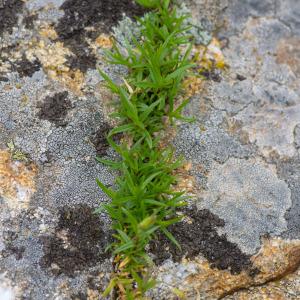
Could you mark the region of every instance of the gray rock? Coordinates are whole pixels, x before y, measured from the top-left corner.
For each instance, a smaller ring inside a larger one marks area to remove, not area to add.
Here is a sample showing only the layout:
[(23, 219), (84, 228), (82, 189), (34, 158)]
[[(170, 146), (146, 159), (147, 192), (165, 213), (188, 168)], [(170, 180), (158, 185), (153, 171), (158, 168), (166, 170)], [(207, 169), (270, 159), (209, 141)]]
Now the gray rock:
[(220, 217), (225, 220), (225, 227), (220, 230), (220, 233), (225, 233), (230, 241), (238, 244), (242, 251), (249, 254), (253, 254), (259, 249), (261, 236), (268, 235), (274, 236), (279, 235), (287, 229), (287, 224), (284, 215), (286, 211), (291, 205), (291, 193), (288, 186), (284, 181), (277, 178), (276, 171), (256, 160), (249, 160), (230, 158), (225, 164), (221, 165), (216, 164), (208, 176), (207, 189), (203, 197), (198, 203), (198, 207), (208, 209)]
[(292, 29), (293, 33), (299, 36), (300, 34), (300, 5), (299, 1), (295, 0), (291, 0), (279, 1), (277, 0), (276, 6), (277, 4), (276, 13), (277, 11), (276, 16), (277, 15), (279, 19)]
[[(299, 161), (300, 137), (300, 89), (298, 37), (300, 33), (299, 0), (251, 0), (243, 1), (187, 0), (182, 2), (192, 9), (193, 23), (198, 26), (193, 32), (198, 42), (207, 43), (211, 36), (206, 31), (218, 28), (218, 37), (223, 39), (223, 53), (229, 68), (222, 73), (219, 82), (207, 80), (203, 85), (203, 93), (192, 98), (184, 114), (195, 116), (196, 122), (188, 124), (178, 124), (178, 133), (173, 143), (177, 153), (192, 161), (191, 173), (196, 179), (198, 208), (206, 208), (224, 220), (225, 226), (219, 229), (219, 234), (226, 234), (229, 241), (236, 243), (245, 253), (253, 254), (259, 250), (261, 237), (267, 235), (288, 238), (300, 238), (300, 165)], [(67, 206), (76, 207), (83, 203), (95, 207), (108, 200), (94, 182), (97, 177), (106, 184), (113, 185), (115, 173), (95, 161), (96, 149), (90, 142), (91, 135), (108, 121), (106, 111), (112, 100), (104, 91), (101, 78), (96, 71), (91, 69), (85, 74), (80, 74), (83, 79), (76, 94), (65, 81), (74, 75), (64, 62), (63, 55), (67, 55), (66, 48), (53, 47), (63, 52), (58, 56), (63, 66), (44, 65), (30, 77), (20, 77), (11, 66), (25, 54), (29, 56), (50, 55), (48, 51), (57, 42), (40, 35), (41, 28), (54, 25), (64, 14), (58, 7), (64, 2), (60, 0), (27, 0), (22, 14), (16, 23), (12, 34), (4, 33), (1, 39), (0, 78), (5, 77), (4, 81), (0, 81), (0, 150), (7, 149), (7, 142), (13, 140), (16, 147), (28, 156), (38, 169), (35, 181), (35, 192), (26, 210), (12, 210), (7, 203), (7, 199), (0, 195), (0, 250), (5, 252), (9, 241), (18, 249), (24, 247), (23, 257), (17, 260), (15, 255), (4, 255), (0, 261), (0, 269), (6, 271), (6, 277), (0, 277), (0, 295), (10, 300), (15, 291), (21, 291), (23, 299), (72, 299), (79, 293), (85, 295), (89, 279), (95, 280), (100, 272), (104, 274), (97, 290), (101, 290), (108, 281), (112, 268), (112, 262), (108, 259), (85, 269), (73, 278), (65, 275), (53, 276), (49, 270), (42, 269), (39, 265), (44, 252), (41, 236), (55, 234), (59, 210)], [(197, 266), (192, 262), (176, 264), (168, 260), (162, 267), (161, 282), (151, 294), (153, 299), (170, 298), (170, 287), (167, 282), (178, 288), (186, 277), (197, 273)], [(68, 90), (68, 99), (71, 105), (60, 124), (39, 118), (40, 107), (46, 97)], [(119, 83), (126, 74), (125, 68), (108, 66), (103, 59), (103, 49), (91, 48), (98, 60), (97, 65)], [(122, 44), (133, 30), (138, 36), (139, 30), (130, 19), (125, 18), (115, 29), (115, 35)], [(35, 12), (39, 15), (32, 30), (26, 29), (22, 23), (25, 16)], [(111, 221), (101, 213), (104, 228), (107, 232)], [(93, 28), (85, 28), (85, 32), (93, 36)], [(113, 152), (109, 149), (106, 155), (113, 156)], [(205, 295), (200, 295), (200, 299), (207, 299)], [(48, 63), (46, 58), (41, 63)]]
[(26, 2), (26, 6), (29, 10), (33, 11), (38, 10), (48, 5), (50, 5), (54, 7), (59, 8), (64, 2), (64, 0), (30, 0)]
[(297, 149), (299, 149), (300, 147), (300, 124), (297, 124), (295, 128), (294, 129), (294, 142)]
[(287, 230), (284, 235), (291, 239), (297, 238), (298, 240), (300, 237), (300, 221), (299, 223), (300, 217), (300, 161), (299, 156), (291, 159), (283, 161), (278, 162), (278, 171), (280, 178), (286, 181), (291, 191), (291, 196), (292, 204), (289, 210), (286, 212), (285, 217), (287, 221)]

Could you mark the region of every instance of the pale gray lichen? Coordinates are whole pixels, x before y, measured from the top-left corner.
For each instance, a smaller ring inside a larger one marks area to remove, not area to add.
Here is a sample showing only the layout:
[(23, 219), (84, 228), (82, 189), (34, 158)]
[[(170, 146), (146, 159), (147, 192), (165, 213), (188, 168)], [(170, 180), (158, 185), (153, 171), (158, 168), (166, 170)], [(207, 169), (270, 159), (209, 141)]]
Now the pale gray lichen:
[(243, 159), (230, 158), (226, 163), (221, 165), (216, 163), (213, 168), (208, 177), (207, 192), (203, 194), (203, 199), (198, 204), (199, 208), (204, 209), (208, 209), (215, 214), (225, 220), (225, 227), (220, 229), (220, 233), (225, 233), (230, 241), (238, 244), (244, 253), (253, 254), (260, 248), (260, 237), (266, 234), (273, 236), (279, 235), (287, 229), (287, 223), (284, 217), (285, 212), (291, 207), (291, 193), (287, 183), (277, 177), (276, 170), (273, 169), (256, 159), (247, 160)]
[(132, 40), (134, 36), (137, 40), (140, 38), (141, 34), (141, 28), (138, 23), (134, 21), (130, 18), (126, 16), (124, 16), (124, 18), (120, 21), (119, 22), (118, 26), (113, 27), (113, 35), (122, 48), (126, 48), (126, 43), (132, 44)]
[(207, 45), (209, 44), (212, 38), (211, 34), (207, 31), (204, 28), (203, 24), (199, 20), (192, 18), (190, 9), (183, 3), (180, 3), (177, 8), (177, 12), (178, 16), (187, 16), (187, 18), (185, 21), (185, 25), (188, 26), (192, 26), (189, 30), (189, 32), (193, 37), (196, 44), (200, 44)]
[[(212, 38), (211, 34), (205, 30), (201, 22), (201, 21), (192, 18), (190, 9), (183, 3), (179, 3), (176, 8), (178, 16), (187, 16), (184, 22), (184, 25), (191, 28), (188, 30), (188, 34), (192, 35), (196, 44), (208, 45)], [(137, 22), (126, 16), (118, 23), (118, 26), (113, 27), (113, 35), (118, 43), (122, 48), (126, 48), (126, 43), (132, 44), (133, 37), (138, 40), (141, 38), (141, 27)]]

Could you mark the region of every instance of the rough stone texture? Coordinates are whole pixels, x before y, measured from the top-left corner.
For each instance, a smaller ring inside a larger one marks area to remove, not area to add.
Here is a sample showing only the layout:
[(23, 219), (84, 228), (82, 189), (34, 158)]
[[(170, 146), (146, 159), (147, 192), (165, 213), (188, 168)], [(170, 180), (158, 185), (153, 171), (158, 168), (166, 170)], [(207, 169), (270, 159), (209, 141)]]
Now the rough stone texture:
[(214, 166), (208, 177), (207, 192), (203, 195), (203, 199), (197, 206), (208, 209), (222, 218), (227, 221), (224, 228), (219, 231), (226, 233), (229, 240), (238, 244), (245, 253), (253, 254), (260, 248), (260, 237), (265, 234), (274, 235), (279, 235), (287, 229), (287, 223), (284, 217), (285, 211), (291, 207), (291, 193), (287, 185), (284, 181), (277, 178), (276, 173), (267, 167), (262, 163), (252, 159), (246, 160), (231, 158), (222, 165), (218, 165)]
[[(190, 261), (184, 260), (179, 265), (167, 260), (164, 265), (159, 268), (154, 270), (154, 273), (161, 282), (153, 294), (160, 299), (177, 299), (174, 293), (170, 294), (170, 287), (179, 289), (185, 295), (187, 299), (208, 299), (222, 299), (226, 296), (235, 294), (235, 292), (255, 286), (261, 286), (269, 282), (275, 281), (295, 272), (299, 267), (300, 262), (299, 241), (284, 241), (280, 239), (263, 240), (263, 245), (259, 252), (251, 258), (253, 264), (260, 272), (253, 275), (245, 272), (234, 275), (227, 271), (222, 271), (211, 268), (207, 261), (200, 258), (198, 260)], [(297, 288), (294, 292), (297, 292)], [(293, 279), (298, 280), (298, 278)]]
[(292, 204), (288, 211), (286, 212), (285, 217), (288, 223), (288, 229), (285, 233), (285, 236), (289, 238), (300, 238), (300, 225), (299, 221), (300, 217), (300, 199), (299, 194), (300, 188), (300, 184), (299, 180), (300, 176), (300, 159), (298, 156), (294, 158), (278, 162), (278, 172), (280, 177), (286, 181), (289, 186), (291, 193)]
[(12, 158), (12, 154), (7, 151), (0, 151), (0, 194), (3, 200), (5, 205), (14, 210), (24, 209), (28, 207), (30, 200), (35, 191), (35, 176), (37, 172), (37, 167), (33, 164), (27, 165), (23, 162), (13, 161)]
[(225, 297), (224, 299), (231, 300), (245, 300), (252, 299), (250, 300), (272, 299), (276, 299), (283, 300), (287, 299), (296, 300), (299, 298), (300, 290), (300, 273), (299, 268), (296, 272), (286, 276), (282, 280), (272, 281), (261, 286), (256, 287), (252, 287), (246, 290), (242, 290), (238, 292), (234, 293), (234, 295)]
[(1, 300), (11, 300), (15, 299), (15, 296), (16, 294), (9, 281), (5, 276), (5, 274), (1, 274), (0, 277), (0, 290)]
[[(153, 268), (154, 275), (162, 281), (148, 296), (153, 299), (176, 299), (174, 288), (182, 290), (189, 299), (299, 299), (300, 223), (300, 50), (300, 2), (296, 0), (232, 0), (189, 0), (181, 2), (191, 9), (194, 21), (215, 36), (206, 49), (200, 45), (194, 46), (193, 53), (204, 51), (205, 55), (198, 62), (199, 72), (207, 79), (189, 78), (186, 94), (193, 95), (185, 113), (196, 117), (196, 122), (189, 124), (178, 123), (177, 134), (170, 132), (167, 140), (175, 145), (178, 154), (183, 154), (189, 162), (179, 173), (181, 180), (176, 188), (184, 188), (194, 196), (189, 208), (197, 207), (196, 216), (176, 225), (175, 233), (184, 244), (185, 253), (178, 253), (161, 238), (156, 241), (158, 249), (174, 255), (161, 256), (160, 266)], [(58, 0), (30, 0), (26, 1), (4, 0), (0, 5), (0, 52), (0, 299), (50, 299), (101, 299), (100, 295), (108, 281), (112, 270), (111, 257), (100, 254), (109, 240), (109, 221), (106, 215), (91, 216), (92, 209), (107, 199), (95, 183), (96, 176), (109, 185), (113, 185), (114, 175), (108, 168), (94, 162), (96, 154), (112, 156), (103, 136), (108, 128), (114, 126), (108, 116), (112, 109), (113, 96), (105, 89), (95, 67), (101, 68), (119, 82), (126, 72), (123, 68), (107, 66), (103, 59), (103, 49), (112, 47), (110, 33), (123, 15), (132, 16), (132, 3), (124, 0), (111, 19), (108, 13), (103, 17), (101, 5), (95, 5), (95, 10), (81, 9), (83, 2)], [(118, 36), (127, 36), (133, 23), (125, 20), (114, 32)], [(17, 161), (7, 145), (10, 141), (27, 160)], [(236, 270), (232, 270), (232, 260), (219, 253), (239, 254), (233, 259)], [(198, 29), (196, 42), (210, 36)], [(84, 263), (71, 263), (67, 271), (69, 254)], [(198, 238), (192, 239), (198, 227), (204, 224)], [(110, 7), (114, 7), (119, 1), (108, 1)], [(77, 232), (74, 215), (80, 225)], [(91, 245), (91, 253), (85, 250), (87, 245)], [(189, 235), (184, 232), (193, 227)], [(190, 242), (194, 248), (187, 249)]]

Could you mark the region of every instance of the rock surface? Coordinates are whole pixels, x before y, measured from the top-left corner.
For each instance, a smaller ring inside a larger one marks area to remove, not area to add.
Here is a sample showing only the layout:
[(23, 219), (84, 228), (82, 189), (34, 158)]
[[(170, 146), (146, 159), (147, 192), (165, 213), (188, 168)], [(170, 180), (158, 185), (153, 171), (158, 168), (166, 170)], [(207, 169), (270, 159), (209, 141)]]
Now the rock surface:
[[(193, 52), (201, 53), (198, 70), (204, 79), (190, 78), (186, 82), (187, 93), (193, 97), (185, 113), (195, 116), (196, 122), (189, 124), (178, 124), (177, 133), (171, 132), (168, 142), (172, 141), (178, 154), (183, 154), (188, 162), (179, 175), (183, 178), (179, 186), (187, 189), (194, 197), (183, 221), (172, 228), (172, 232), (184, 244), (181, 253), (160, 236), (149, 249), (156, 264), (151, 271), (161, 282), (148, 295), (150, 299), (245, 299), (300, 299), (300, 293), (300, 75), (300, 2), (296, 0), (224, 0), (188, 0), (183, 2), (191, 11), (195, 24), (202, 24), (194, 33), (197, 41), (206, 41), (209, 45), (195, 45)], [(111, 258), (103, 250), (110, 240), (109, 220), (105, 214), (93, 215), (93, 209), (107, 199), (94, 182), (96, 177), (108, 184), (113, 184), (114, 174), (107, 168), (95, 162), (95, 155), (115, 155), (105, 142), (106, 131), (113, 125), (108, 116), (111, 111), (112, 95), (106, 90), (96, 69), (99, 67), (119, 81), (127, 70), (106, 65), (103, 56), (103, 50), (111, 47), (113, 31), (119, 36), (133, 24), (126, 18), (119, 26), (124, 14), (130, 17), (145, 12), (128, 0), (110, 1), (42, 0), (0, 0), (0, 267), (0, 300), (29, 299), (35, 300), (46, 299), (100, 299), (112, 270)]]

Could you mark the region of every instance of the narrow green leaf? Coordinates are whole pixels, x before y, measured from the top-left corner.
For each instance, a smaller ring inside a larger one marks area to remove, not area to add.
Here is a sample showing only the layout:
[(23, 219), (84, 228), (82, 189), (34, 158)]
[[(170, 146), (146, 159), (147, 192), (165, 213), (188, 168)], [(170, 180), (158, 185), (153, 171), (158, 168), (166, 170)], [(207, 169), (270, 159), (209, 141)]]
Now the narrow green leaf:
[(166, 236), (173, 244), (177, 246), (177, 248), (181, 249), (181, 246), (180, 245), (175, 238), (166, 228), (162, 227), (161, 229), (162, 231)]
[(108, 188), (98, 179), (96, 179), (96, 181), (98, 185), (106, 195), (113, 199), (115, 197), (116, 193), (112, 190)]

